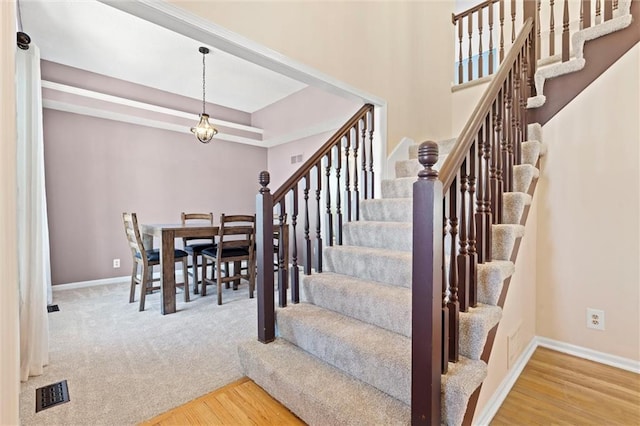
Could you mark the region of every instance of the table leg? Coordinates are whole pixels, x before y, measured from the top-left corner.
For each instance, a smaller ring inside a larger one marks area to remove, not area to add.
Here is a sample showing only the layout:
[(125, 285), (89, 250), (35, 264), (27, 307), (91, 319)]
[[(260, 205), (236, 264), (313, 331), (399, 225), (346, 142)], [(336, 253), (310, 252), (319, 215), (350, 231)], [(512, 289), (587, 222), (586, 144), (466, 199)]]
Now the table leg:
[(162, 275), (161, 278), (161, 312), (163, 315), (177, 312), (176, 311), (175, 271), (175, 235), (174, 231), (166, 230), (162, 230), (162, 242), (160, 250), (160, 258)]

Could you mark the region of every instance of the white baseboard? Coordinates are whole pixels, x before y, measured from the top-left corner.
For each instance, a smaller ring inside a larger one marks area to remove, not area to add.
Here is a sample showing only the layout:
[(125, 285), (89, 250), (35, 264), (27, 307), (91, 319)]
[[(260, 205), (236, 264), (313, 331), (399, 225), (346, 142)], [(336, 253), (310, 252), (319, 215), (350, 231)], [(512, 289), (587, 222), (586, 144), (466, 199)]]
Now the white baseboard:
[(511, 369), (500, 384), (477, 418), (474, 415), (473, 425), (481, 426), (488, 425), (499, 409), (530, 359), (538, 345), (537, 341), (537, 337), (534, 336), (526, 348), (516, 361)]
[(640, 374), (640, 361), (637, 361), (601, 352), (591, 349), (563, 342), (543, 337), (536, 336), (538, 346), (547, 348), (581, 358), (618, 368), (638, 374)]
[(508, 373), (498, 387), (479, 415), (474, 418), (473, 425), (481, 426), (488, 425), (496, 414), (533, 354), (538, 347), (543, 347), (574, 356), (618, 368), (635, 373), (640, 374), (640, 361), (633, 360), (597, 351), (587, 348), (539, 336), (534, 337)]
[[(84, 288), (105, 285), (127, 282), (129, 282), (132, 276), (128, 275), (126, 276), (116, 277), (94, 280), (62, 284), (52, 286), (52, 291), (54, 292), (61, 291)], [(177, 283), (182, 280), (182, 270), (177, 270), (175, 274)], [(154, 272), (154, 278), (160, 278), (160, 272)]]

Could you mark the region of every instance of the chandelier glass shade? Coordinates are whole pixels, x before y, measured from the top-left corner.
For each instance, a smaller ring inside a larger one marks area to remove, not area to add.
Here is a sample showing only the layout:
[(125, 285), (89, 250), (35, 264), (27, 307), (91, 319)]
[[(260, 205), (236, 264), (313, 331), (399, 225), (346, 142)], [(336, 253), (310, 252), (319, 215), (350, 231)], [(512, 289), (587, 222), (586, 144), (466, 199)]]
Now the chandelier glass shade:
[(192, 127), (191, 131), (201, 143), (209, 143), (213, 137), (218, 133), (218, 130), (209, 123), (209, 116), (205, 110), (205, 96), (206, 92), (205, 79), (205, 55), (209, 53), (209, 49), (205, 47), (200, 47), (199, 50), (203, 55), (202, 62), (202, 90), (203, 88), (202, 112), (200, 115), (200, 119), (196, 127)]

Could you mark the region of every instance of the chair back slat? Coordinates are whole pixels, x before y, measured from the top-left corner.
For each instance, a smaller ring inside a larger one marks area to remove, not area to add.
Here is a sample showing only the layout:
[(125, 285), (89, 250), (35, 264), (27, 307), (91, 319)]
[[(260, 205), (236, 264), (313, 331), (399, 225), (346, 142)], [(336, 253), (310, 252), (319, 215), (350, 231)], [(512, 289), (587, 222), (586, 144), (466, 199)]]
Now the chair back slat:
[(140, 233), (136, 213), (125, 213), (123, 215), (123, 219), (124, 227), (128, 242), (134, 257), (140, 257), (145, 263), (147, 260), (146, 251)]
[[(213, 225), (213, 213), (189, 213), (181, 212), (181, 222), (183, 225), (187, 223), (192, 222), (198, 223), (199, 222), (208, 224)], [(183, 246), (187, 246), (191, 242), (194, 240), (213, 244), (213, 239), (196, 237), (183, 237)]]

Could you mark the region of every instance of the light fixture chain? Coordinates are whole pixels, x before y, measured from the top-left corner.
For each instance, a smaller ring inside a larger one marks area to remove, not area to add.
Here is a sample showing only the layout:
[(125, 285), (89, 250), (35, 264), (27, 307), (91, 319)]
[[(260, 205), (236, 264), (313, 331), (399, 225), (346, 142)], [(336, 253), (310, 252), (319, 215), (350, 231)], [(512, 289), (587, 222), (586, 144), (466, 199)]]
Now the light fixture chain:
[(204, 52), (202, 56), (203, 66), (203, 71), (202, 75), (203, 83), (203, 108), (202, 110), (204, 115), (205, 111), (205, 86), (206, 82), (205, 75), (205, 54)]

